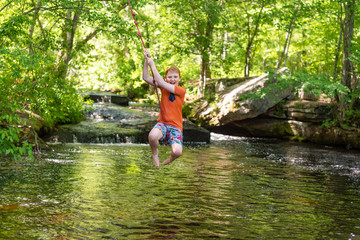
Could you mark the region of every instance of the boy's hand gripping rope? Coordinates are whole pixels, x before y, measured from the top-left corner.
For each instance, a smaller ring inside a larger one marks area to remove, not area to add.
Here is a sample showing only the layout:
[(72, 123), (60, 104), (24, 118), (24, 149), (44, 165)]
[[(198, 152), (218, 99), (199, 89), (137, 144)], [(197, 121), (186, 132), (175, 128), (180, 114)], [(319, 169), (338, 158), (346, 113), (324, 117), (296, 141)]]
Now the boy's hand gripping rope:
[[(156, 80), (155, 82), (155, 76), (151, 67), (150, 68), (152, 73), (154, 86), (155, 86), (155, 91), (157, 96), (158, 102), (160, 109), (160, 113), (162, 117), (162, 119), (166, 128), (166, 139), (170, 138), (169, 137), (169, 132), (170, 134), (168, 127), (165, 123), (164, 116), (161, 106), (158, 92)], [(136, 20), (135, 16), (137, 15), (134, 13), (129, 0), (128, 1), (129, 8), (133, 17), (134, 23), (136, 26), (138, 32), (137, 33), (140, 38), (144, 49), (146, 49), (142, 36), (142, 35), (139, 29), (138, 24), (139, 24)]]

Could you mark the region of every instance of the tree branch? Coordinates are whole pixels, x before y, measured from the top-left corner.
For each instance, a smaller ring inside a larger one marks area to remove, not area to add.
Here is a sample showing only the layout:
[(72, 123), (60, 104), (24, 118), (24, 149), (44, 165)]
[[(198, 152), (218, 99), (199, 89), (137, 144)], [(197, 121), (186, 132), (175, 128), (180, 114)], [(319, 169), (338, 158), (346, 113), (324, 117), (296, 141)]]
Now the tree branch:
[(11, 1), (5, 5), (0, 11), (0, 12), (4, 10), (7, 6), (11, 4), (13, 1)]
[[(101, 32), (102, 27), (106, 24), (103, 23), (99, 26), (84, 38), (80, 41), (78, 41), (77, 45), (75, 47), (75, 51), (78, 51), (82, 49), (87, 43), (88, 42), (92, 39), (100, 32)], [(114, 11), (114, 14), (117, 14), (127, 6), (126, 2), (125, 4), (124, 2), (115, 13)]]
[(75, 51), (78, 51), (82, 49), (87, 43), (89, 41), (93, 38), (101, 31), (100, 28), (98, 28), (96, 29), (85, 37), (84, 39), (78, 42), (75, 48)]

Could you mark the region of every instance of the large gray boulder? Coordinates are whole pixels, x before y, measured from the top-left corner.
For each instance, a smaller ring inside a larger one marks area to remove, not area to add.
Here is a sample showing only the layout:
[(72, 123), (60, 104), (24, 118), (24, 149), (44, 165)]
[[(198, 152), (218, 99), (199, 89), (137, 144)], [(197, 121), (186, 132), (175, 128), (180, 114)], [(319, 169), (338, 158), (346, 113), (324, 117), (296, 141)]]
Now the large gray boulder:
[[(255, 91), (266, 86), (271, 82), (276, 81), (276, 78), (270, 80), (268, 74), (261, 75), (262, 76), (244, 81), (233, 86), (226, 88), (220, 93), (218, 98), (211, 101), (204, 98), (198, 100), (193, 103), (186, 105), (186, 113), (188, 118), (199, 123), (205, 127), (211, 127), (224, 125), (230, 122), (242, 120), (256, 117), (264, 113), (281, 101), (292, 94), (292, 91), (289, 89), (276, 92), (274, 91), (261, 99), (253, 99), (241, 100), (241, 96), (247, 93)], [(277, 75), (286, 72), (288, 68), (283, 68), (277, 71)]]
[(326, 101), (311, 101), (296, 99), (292, 100), (287, 100), (283, 102), (268, 110), (264, 115), (273, 118), (278, 118), (282, 119), (295, 120), (305, 122), (313, 122), (321, 124), (326, 120), (331, 118), (331, 114), (333, 107), (334, 109), (334, 104)]
[(322, 126), (323, 121), (327, 119), (331, 119), (331, 111), (333, 104), (328, 102), (297, 100), (287, 101), (271, 109), (264, 114), (252, 119), (247, 119), (231, 122), (223, 126), (211, 128), (211, 131), (226, 134), (243, 136), (260, 137), (279, 138), (300, 141), (307, 141), (330, 145), (336, 145), (345, 146), (349, 148), (360, 148), (360, 130), (355, 128), (343, 129), (339, 127), (328, 127)]
[(258, 117), (254, 119), (248, 119), (240, 121), (231, 122), (225, 126), (213, 128), (212, 131), (221, 133), (225, 133), (233, 135), (257, 137), (278, 138), (300, 141), (306, 141), (329, 145), (337, 145), (352, 148), (360, 149), (360, 129), (350, 129), (346, 130), (338, 127), (330, 127), (332, 128), (321, 127), (321, 124), (314, 122), (306, 122), (294, 120), (270, 118), (271, 117)]

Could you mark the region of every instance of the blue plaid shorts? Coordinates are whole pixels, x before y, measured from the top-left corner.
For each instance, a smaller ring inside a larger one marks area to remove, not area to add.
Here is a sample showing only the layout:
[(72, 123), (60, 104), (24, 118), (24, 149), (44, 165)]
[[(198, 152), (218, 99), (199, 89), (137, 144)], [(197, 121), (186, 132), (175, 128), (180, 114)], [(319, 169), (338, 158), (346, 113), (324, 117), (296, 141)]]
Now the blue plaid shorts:
[[(170, 146), (174, 143), (177, 143), (181, 145), (182, 147), (183, 143), (183, 135), (180, 129), (174, 127), (169, 125), (167, 125), (167, 128), (169, 132), (169, 137), (168, 142)], [(166, 126), (162, 123), (158, 122), (154, 127), (160, 129), (163, 135), (163, 137), (159, 140), (163, 141), (166, 139), (166, 135), (167, 131), (166, 130)]]

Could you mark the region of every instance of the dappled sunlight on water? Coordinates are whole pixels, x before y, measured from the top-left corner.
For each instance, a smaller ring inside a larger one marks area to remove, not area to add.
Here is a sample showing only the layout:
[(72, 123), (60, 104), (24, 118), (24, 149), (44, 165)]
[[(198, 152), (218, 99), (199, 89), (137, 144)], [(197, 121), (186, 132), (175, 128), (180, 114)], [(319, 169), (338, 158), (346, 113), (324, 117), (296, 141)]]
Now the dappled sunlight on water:
[[(116, 239), (209, 239), (213, 238), (232, 239), (347, 239), (359, 237), (360, 231), (359, 152), (352, 152), (312, 145), (269, 140), (242, 138), (230, 138), (218, 135), (213, 137), (213, 143), (209, 145), (184, 147), (183, 156), (171, 164), (157, 169), (153, 166), (149, 146), (132, 144), (106, 145), (73, 144), (63, 145), (53, 145), (53, 150), (43, 154), (33, 163), (15, 163), (7, 159), (0, 160), (0, 239), (99, 239), (103, 238)], [(160, 146), (160, 160), (166, 159), (170, 152), (170, 147)]]

